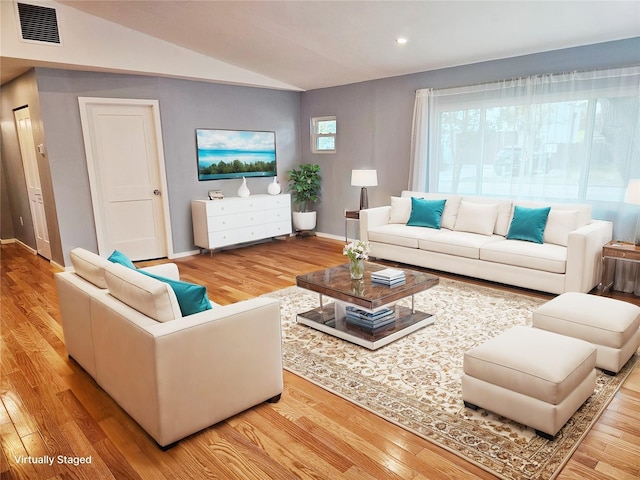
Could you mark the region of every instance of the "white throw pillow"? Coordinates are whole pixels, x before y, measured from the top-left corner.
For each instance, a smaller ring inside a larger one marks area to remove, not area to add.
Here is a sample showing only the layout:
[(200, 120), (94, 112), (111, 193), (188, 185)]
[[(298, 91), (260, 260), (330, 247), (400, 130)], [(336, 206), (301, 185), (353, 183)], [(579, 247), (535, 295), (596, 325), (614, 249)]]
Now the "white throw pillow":
[(546, 226), (544, 232), (544, 242), (564, 246), (568, 246), (568, 236), (570, 232), (578, 228), (579, 216), (579, 212), (576, 210), (558, 210), (552, 208), (549, 214)]
[(110, 295), (132, 308), (157, 321), (162, 322), (182, 318), (180, 307), (172, 287), (166, 283), (119, 264), (112, 263), (105, 271), (105, 278)]
[(391, 207), (389, 223), (400, 224), (406, 224), (410, 218), (411, 210), (411, 198), (395, 197), (391, 196)]
[(487, 235), (493, 234), (498, 214), (498, 204), (486, 204), (472, 203), (462, 200), (459, 207), (454, 229), (455, 230)]
[(83, 248), (78, 247), (70, 251), (70, 259), (76, 274), (85, 280), (93, 284), (99, 288), (106, 289), (107, 287), (104, 275), (105, 268), (111, 265), (111, 262), (104, 258)]

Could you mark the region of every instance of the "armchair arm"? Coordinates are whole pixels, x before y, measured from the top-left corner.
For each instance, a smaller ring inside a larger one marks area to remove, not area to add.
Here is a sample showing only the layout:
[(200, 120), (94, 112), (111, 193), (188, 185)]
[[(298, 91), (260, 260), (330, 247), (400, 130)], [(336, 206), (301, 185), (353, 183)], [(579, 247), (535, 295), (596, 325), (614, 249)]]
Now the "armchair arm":
[(360, 239), (365, 242), (368, 241), (368, 231), (374, 227), (387, 224), (390, 217), (391, 207), (390, 205), (361, 210), (360, 213)]
[(612, 239), (612, 223), (607, 221), (591, 220), (593, 222), (569, 233), (567, 249), (567, 264), (566, 269), (565, 292), (588, 292), (599, 283), (601, 274), (602, 254), (602, 247)]
[(173, 280), (180, 280), (179, 275), (178, 266), (174, 263), (165, 263), (167, 264), (162, 264), (145, 267), (141, 267), (140, 269), (156, 275), (172, 279)]

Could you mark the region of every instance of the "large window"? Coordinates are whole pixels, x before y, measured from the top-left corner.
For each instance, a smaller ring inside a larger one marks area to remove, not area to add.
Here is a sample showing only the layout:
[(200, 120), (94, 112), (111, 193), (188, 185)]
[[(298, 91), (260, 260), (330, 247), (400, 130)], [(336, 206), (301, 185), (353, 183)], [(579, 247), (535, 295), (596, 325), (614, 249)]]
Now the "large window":
[(313, 153), (336, 153), (336, 146), (337, 124), (335, 116), (328, 116), (326, 117), (314, 117), (311, 121), (311, 149)]
[(544, 75), (470, 87), (418, 91), (416, 101), (413, 176), (410, 187), (417, 190), (475, 195), (501, 196), (562, 201), (599, 202), (622, 202), (630, 179), (640, 177), (640, 68), (633, 67), (615, 70), (557, 75)]

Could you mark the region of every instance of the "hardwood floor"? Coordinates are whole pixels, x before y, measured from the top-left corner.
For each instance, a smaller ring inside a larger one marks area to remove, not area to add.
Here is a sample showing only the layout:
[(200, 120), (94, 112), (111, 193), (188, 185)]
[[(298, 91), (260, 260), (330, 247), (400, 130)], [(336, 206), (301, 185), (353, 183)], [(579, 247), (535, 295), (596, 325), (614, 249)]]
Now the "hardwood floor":
[[(412, 479), (495, 478), (481, 469), (292, 374), (284, 372), (285, 390), (280, 403), (262, 404), (181, 441), (177, 446), (163, 453), (145, 432), (66, 354), (53, 277), (55, 270), (47, 261), (16, 244), (1, 246), (0, 430), (1, 434), (0, 479), (192, 479), (209, 478), (232, 479)], [(342, 242), (314, 237), (271, 242), (223, 252), (199, 255), (176, 260), (183, 279), (206, 284), (212, 298), (223, 305), (294, 285), (295, 275), (343, 263)], [(560, 474), (559, 479), (640, 479), (640, 370), (636, 368)], [(58, 463), (59, 454), (76, 461), (90, 456), (91, 463), (78, 465)], [(26, 459), (45, 459), (51, 456), (53, 465), (27, 463)], [(613, 297), (638, 303), (638, 298), (613, 292)]]

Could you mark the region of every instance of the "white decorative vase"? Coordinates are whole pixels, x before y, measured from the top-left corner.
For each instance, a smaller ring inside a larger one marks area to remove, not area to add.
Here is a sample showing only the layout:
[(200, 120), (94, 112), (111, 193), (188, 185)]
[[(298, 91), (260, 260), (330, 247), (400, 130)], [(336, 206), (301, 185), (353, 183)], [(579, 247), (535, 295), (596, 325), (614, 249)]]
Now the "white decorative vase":
[(243, 176), (243, 181), (236, 194), (240, 197), (246, 197), (250, 196), (250, 191), (247, 186), (246, 178), (244, 177)]
[(293, 223), (295, 230), (300, 231), (310, 231), (316, 228), (316, 211), (311, 212), (293, 212), (292, 215), (293, 219)]
[(276, 178), (275, 176), (273, 182), (269, 184), (268, 189), (268, 193), (272, 195), (277, 195), (281, 192), (281, 188), (280, 185), (277, 180), (277, 176)]

